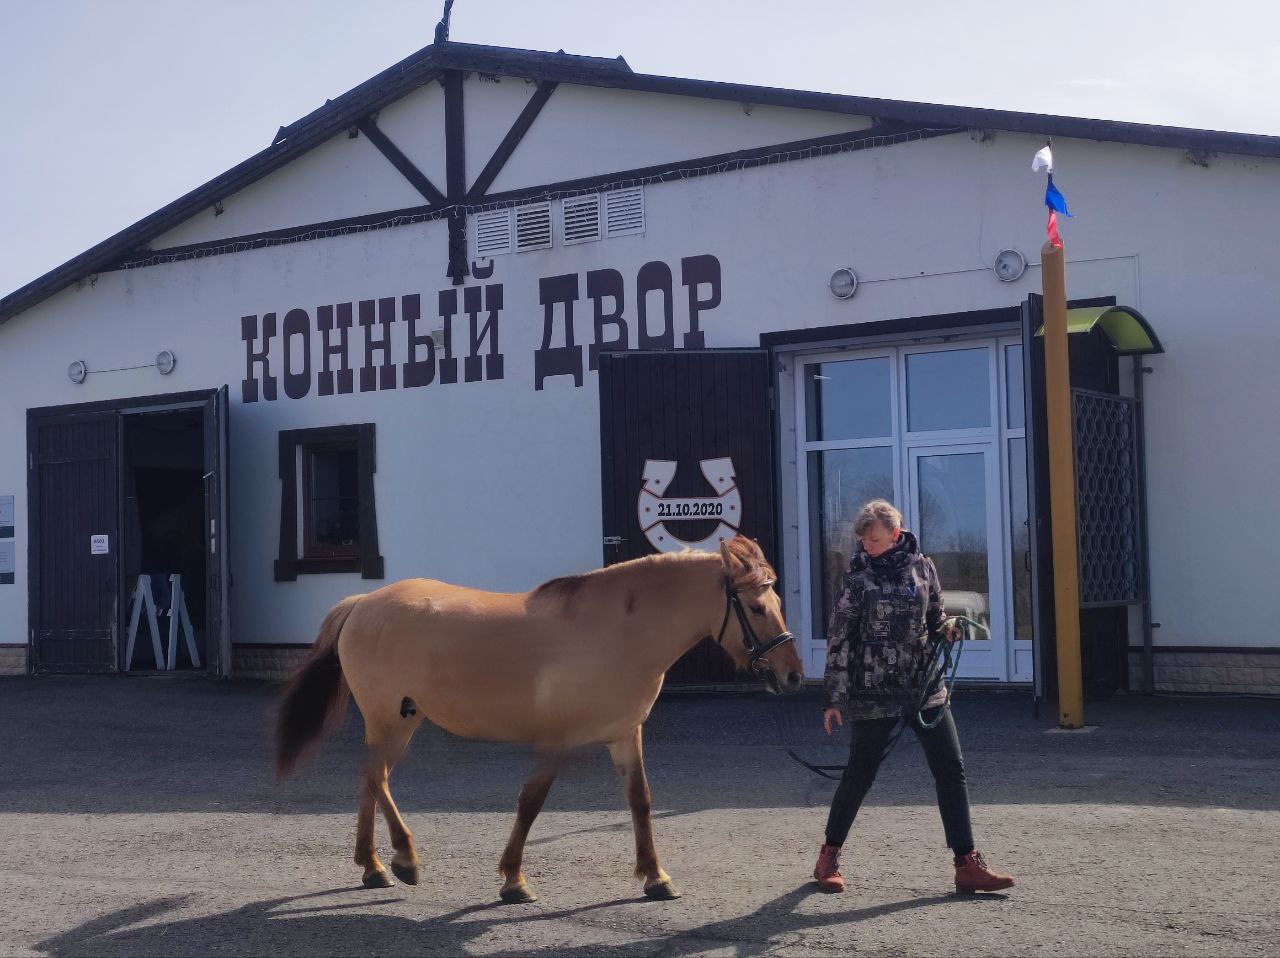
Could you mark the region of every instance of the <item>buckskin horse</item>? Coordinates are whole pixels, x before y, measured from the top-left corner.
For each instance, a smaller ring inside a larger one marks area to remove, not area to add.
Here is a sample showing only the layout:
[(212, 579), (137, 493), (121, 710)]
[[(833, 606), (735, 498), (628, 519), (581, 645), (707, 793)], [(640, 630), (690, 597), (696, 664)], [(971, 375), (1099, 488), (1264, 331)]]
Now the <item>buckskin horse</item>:
[(641, 731), (672, 664), (705, 637), (714, 635), (736, 664), (761, 679), (770, 692), (795, 692), (802, 686), (802, 667), (773, 586), (777, 577), (754, 540), (741, 536), (721, 543), (719, 554), (691, 551), (650, 556), (583, 574), (552, 580), (525, 594), (490, 593), (432, 580), (410, 579), (340, 601), (325, 617), (312, 651), (284, 690), (277, 726), (276, 774), (289, 775), (306, 749), (345, 712), (348, 694), (353, 696), (366, 724), (366, 751), (354, 857), (367, 888), (387, 887), (392, 883), (375, 850), (375, 808), (385, 817), (394, 851), (390, 869), (403, 883), (418, 884), (420, 863), (413, 839), (390, 794), (388, 776), (423, 720), (462, 737), (531, 744), (538, 757), (519, 794), (515, 824), (499, 863), (504, 903), (534, 901), (522, 870), (525, 841), (567, 750), (593, 743), (605, 743), (624, 784), (633, 822), (637, 875), (644, 879), (644, 895), (658, 900), (680, 897), (655, 851)]

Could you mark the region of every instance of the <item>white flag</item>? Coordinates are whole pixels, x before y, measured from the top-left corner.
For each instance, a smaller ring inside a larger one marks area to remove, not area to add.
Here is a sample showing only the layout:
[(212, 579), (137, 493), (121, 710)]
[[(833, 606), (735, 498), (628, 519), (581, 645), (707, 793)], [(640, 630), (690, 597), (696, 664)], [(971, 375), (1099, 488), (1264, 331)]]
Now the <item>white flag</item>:
[(1033, 172), (1053, 172), (1053, 158), (1050, 146), (1046, 145), (1037, 152), (1033, 158), (1032, 167)]

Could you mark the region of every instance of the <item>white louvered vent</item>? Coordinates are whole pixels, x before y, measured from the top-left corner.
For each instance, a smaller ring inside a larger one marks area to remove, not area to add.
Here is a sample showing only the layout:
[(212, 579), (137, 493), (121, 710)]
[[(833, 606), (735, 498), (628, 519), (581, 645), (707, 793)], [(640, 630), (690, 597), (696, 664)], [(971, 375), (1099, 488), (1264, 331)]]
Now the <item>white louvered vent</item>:
[(515, 211), (516, 252), (524, 252), (550, 248), (552, 244), (551, 202), (544, 202), (517, 207)]
[(612, 237), (645, 233), (645, 216), (643, 187), (637, 186), (605, 193), (605, 207), (606, 235)]
[(475, 252), (477, 257), (488, 257), (510, 253), (512, 249), (512, 225), (510, 209), (500, 209), (477, 213), (475, 217)]
[(601, 236), (600, 211), (600, 194), (591, 194), (564, 199), (561, 204), (562, 218), (562, 242), (567, 245), (599, 240)]

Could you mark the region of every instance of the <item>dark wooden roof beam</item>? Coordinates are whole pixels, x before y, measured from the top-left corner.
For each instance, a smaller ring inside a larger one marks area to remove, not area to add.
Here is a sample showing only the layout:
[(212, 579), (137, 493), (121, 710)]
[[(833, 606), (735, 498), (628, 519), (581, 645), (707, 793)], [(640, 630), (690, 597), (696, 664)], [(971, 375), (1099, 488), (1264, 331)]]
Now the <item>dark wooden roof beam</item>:
[(365, 117), (355, 125), (388, 160), (418, 191), (430, 204), (442, 204), (446, 202), (446, 198), (402, 151), (376, 125), (370, 117)]
[(485, 195), (504, 166), (535, 120), (558, 85), (557, 81), (538, 81), (536, 90), (477, 178), (467, 195), (468, 200), (475, 200)]

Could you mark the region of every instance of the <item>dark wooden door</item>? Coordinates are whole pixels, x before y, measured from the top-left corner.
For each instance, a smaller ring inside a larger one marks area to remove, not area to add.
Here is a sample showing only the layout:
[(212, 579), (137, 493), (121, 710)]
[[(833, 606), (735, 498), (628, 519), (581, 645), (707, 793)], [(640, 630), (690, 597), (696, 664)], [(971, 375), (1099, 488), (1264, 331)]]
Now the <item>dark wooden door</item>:
[(228, 386), (223, 386), (206, 401), (204, 413), (205, 532), (207, 596), (206, 609), (206, 666), (213, 675), (228, 675), (230, 667), (230, 629), (229, 506)]
[[(720, 535), (746, 534), (757, 540), (775, 567), (771, 387), (767, 350), (759, 350), (604, 353), (600, 358), (600, 393), (604, 559), (606, 565), (689, 545), (715, 550)], [(667, 683), (678, 685), (724, 684), (739, 681), (731, 661), (710, 639), (698, 645), (669, 671)]]
[(35, 672), (109, 672), (117, 670), (118, 600), (118, 481), (119, 417), (114, 411), (98, 413), (31, 415), (28, 430), (30, 476), (29, 495), (32, 539), (30, 608)]

